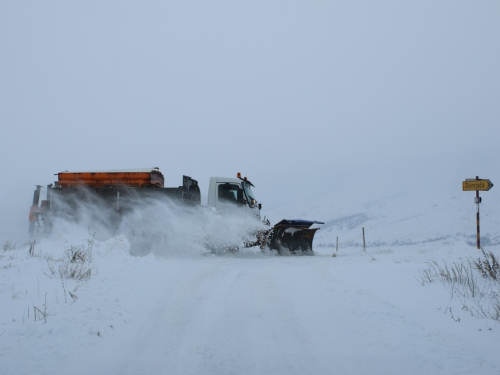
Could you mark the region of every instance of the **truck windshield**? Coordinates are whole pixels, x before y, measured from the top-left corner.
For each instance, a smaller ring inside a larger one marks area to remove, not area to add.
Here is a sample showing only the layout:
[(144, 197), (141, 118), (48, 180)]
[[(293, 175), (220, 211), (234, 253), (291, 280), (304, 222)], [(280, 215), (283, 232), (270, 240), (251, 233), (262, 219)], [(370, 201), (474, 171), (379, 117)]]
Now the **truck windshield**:
[(253, 207), (257, 202), (256, 200), (250, 184), (245, 182), (241, 184), (243, 185), (242, 186), (246, 196), (250, 207)]

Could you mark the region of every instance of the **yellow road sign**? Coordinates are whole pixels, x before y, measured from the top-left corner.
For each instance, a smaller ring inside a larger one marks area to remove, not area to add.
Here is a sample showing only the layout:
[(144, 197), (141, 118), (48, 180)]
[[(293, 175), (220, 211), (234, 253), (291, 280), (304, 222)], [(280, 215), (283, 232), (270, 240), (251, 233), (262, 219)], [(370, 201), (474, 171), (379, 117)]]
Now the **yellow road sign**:
[(482, 191), (487, 191), (491, 189), (494, 186), (489, 179), (479, 179), (481, 180), (469, 179), (471, 180), (462, 181), (463, 191), (475, 191), (477, 190)]

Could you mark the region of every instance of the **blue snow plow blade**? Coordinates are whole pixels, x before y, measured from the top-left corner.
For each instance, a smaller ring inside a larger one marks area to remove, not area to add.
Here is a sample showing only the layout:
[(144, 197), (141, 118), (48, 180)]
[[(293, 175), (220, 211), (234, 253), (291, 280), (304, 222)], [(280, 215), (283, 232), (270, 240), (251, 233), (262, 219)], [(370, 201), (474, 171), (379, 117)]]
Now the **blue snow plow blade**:
[(308, 228), (312, 226), (314, 224), (324, 224), (324, 222), (315, 221), (303, 220), (287, 220), (285, 219), (281, 221), (276, 225), (282, 225), (294, 227), (304, 228)]
[(324, 222), (304, 220), (287, 220), (285, 219), (276, 224), (270, 231), (269, 242), (268, 244), (269, 248), (277, 250), (279, 254), (291, 254), (314, 255), (312, 246), (314, 235), (319, 228), (309, 228), (314, 224), (324, 224)]

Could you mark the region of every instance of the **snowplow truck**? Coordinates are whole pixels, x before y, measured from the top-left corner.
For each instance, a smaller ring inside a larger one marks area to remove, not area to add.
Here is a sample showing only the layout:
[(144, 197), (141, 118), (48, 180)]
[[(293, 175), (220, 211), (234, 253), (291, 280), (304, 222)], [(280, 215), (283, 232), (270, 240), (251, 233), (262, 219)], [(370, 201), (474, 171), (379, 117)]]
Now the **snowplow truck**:
[[(57, 218), (67, 219), (77, 221), (80, 207), (89, 207), (99, 220), (112, 231), (118, 230), (120, 223), (125, 215), (148, 199), (160, 201), (169, 200), (189, 206), (201, 206), (201, 192), (197, 181), (188, 176), (183, 176), (182, 185), (178, 187), (164, 187), (164, 175), (156, 168), (101, 171), (89, 171), (77, 172), (65, 171), (57, 173), (58, 180), (47, 186), (46, 199), (40, 201), (41, 185), (36, 186), (29, 215), (29, 233), (31, 238), (49, 235)], [(315, 224), (323, 224), (322, 222), (305, 220), (282, 220), (274, 226), (264, 230), (256, 230), (251, 240), (245, 242), (245, 247), (258, 246), (275, 250), (281, 254), (295, 254), (314, 255), (312, 247), (314, 235), (319, 228), (310, 228)], [(261, 220), (260, 212), (262, 205), (256, 199), (253, 191), (254, 185), (245, 177), (238, 173), (236, 178), (218, 177), (211, 177), (209, 187), (207, 205), (223, 214), (229, 210), (233, 213), (252, 216), (257, 220)], [(269, 226), (269, 220), (263, 220)]]

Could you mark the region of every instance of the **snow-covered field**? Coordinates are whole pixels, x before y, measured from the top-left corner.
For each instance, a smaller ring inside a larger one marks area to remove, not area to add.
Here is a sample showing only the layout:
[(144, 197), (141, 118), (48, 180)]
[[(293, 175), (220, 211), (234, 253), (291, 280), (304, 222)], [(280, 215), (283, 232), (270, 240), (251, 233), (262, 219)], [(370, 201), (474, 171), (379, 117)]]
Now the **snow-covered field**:
[[(292, 218), (297, 217), (325, 222), (315, 239), (317, 245), (334, 245), (338, 236), (339, 243), (346, 246), (361, 245), (362, 226), (365, 228), (366, 243), (373, 247), (423, 244), (442, 241), (447, 242), (462, 240), (475, 247), (476, 241), (476, 214), (477, 206), (474, 202), (475, 192), (445, 191), (432, 194), (417, 193), (396, 195), (369, 201), (360, 200), (353, 196), (334, 195), (298, 205), (288, 206), (273, 210), (268, 215), (273, 223), (283, 218)], [(499, 213), (500, 195), (493, 191), (480, 193), (484, 203), (480, 204), (481, 232), (481, 244), (487, 246), (500, 246), (500, 217)]]
[[(330, 232), (332, 218), (311, 211), (306, 219), (326, 220), (323, 237), (318, 233), (318, 245), (314, 257), (282, 256), (255, 248), (215, 255), (196, 250), (157, 253), (139, 257), (130, 255), (130, 244), (123, 235), (99, 242), (88, 235), (57, 240), (42, 240), (35, 245), (31, 255), (29, 246), (5, 246), (0, 252), (0, 374), (409, 374), (500, 374), (498, 350), (500, 331), (497, 320), (477, 316), (478, 304), (487, 307), (487, 300), (461, 298), (459, 286), (455, 290), (438, 281), (421, 285), (422, 273), (432, 261), (449, 264), (480, 255), (479, 251), (466, 244), (464, 236), (457, 235), (434, 241), (417, 241), (419, 233), (411, 235), (411, 244), (401, 246), (381, 241), (363, 251), (362, 247), (345, 244), (337, 252), (327, 245), (336, 233), (350, 234), (339, 230)], [(365, 227), (400, 219), (354, 209), (345, 216), (363, 213), (373, 221), (364, 221)], [(407, 222), (405, 237), (421, 215), (416, 212)], [(441, 219), (426, 211), (433, 228), (439, 227)], [(69, 272), (76, 267), (83, 280), (68, 278)], [(436, 234), (420, 232), (423, 239)], [(478, 274), (477, 283), (488, 285)], [(499, 245), (488, 248), (498, 254)]]

